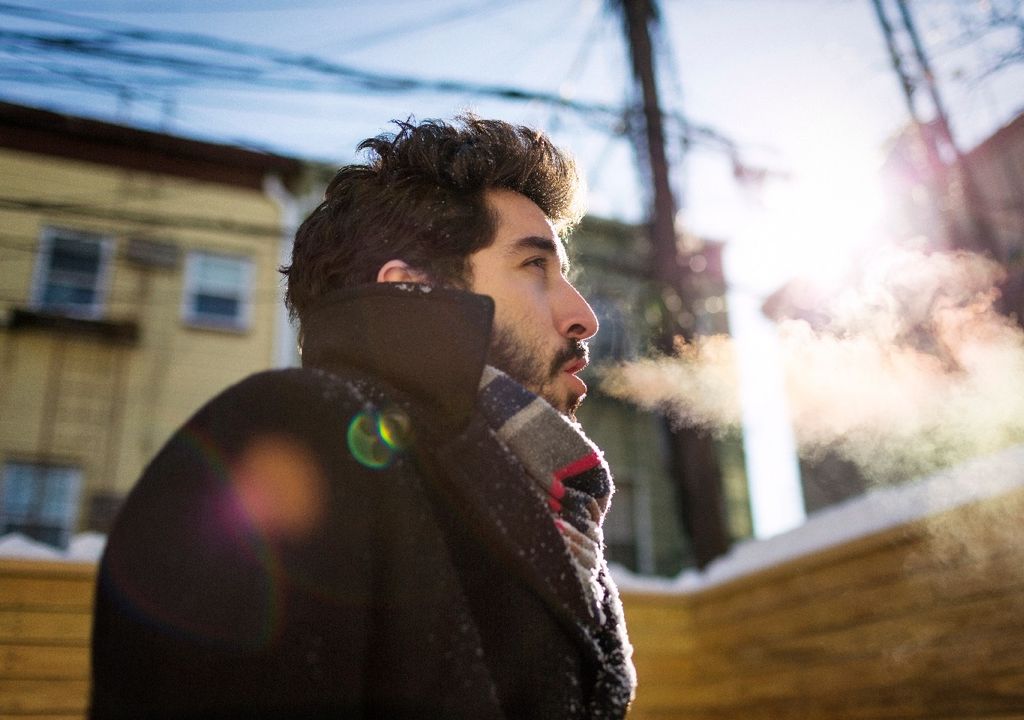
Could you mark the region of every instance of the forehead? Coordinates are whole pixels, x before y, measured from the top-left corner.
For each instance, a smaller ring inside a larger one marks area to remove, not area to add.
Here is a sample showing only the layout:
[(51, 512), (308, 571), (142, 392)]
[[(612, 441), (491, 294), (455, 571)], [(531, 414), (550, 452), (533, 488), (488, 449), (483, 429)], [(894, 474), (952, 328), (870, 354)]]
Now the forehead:
[(539, 250), (551, 252), (556, 255), (559, 263), (564, 267), (568, 264), (566, 252), (562, 241), (556, 232), (553, 224), (537, 204), (519, 193), (506, 190), (488, 190), (485, 195), (485, 200), (490, 209), (496, 214), (497, 224), (493, 246), (501, 251), (514, 254), (519, 251)]

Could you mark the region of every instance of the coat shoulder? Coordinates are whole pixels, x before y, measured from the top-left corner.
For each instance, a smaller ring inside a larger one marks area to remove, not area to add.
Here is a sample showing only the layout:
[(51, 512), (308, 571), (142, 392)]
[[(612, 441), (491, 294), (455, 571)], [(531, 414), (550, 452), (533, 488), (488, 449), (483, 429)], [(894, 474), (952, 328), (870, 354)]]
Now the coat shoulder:
[(184, 532), (198, 522), (211, 523), (213, 517), (244, 516), (247, 524), (255, 523), (259, 530), (284, 537), (304, 534), (315, 518), (324, 523), (327, 513), (373, 513), (381, 487), (406, 485), (401, 479), (415, 477), (415, 466), (401, 442), (399, 400), (367, 378), (303, 369), (288, 369), (257, 373), (230, 387), (206, 403), (172, 435), (148, 465), (123, 505), (109, 539), (115, 547), (123, 537), (150, 537), (145, 528), (159, 528), (164, 535)]
[(341, 449), (357, 466), (378, 471), (391, 467), (401, 450), (397, 439), (387, 433), (404, 429), (410, 406), (406, 397), (370, 377), (356, 373), (341, 374), (309, 369), (294, 368), (256, 373), (226, 389), (203, 406), (173, 436), (165, 449), (195, 436), (214, 442), (225, 457), (233, 457), (260, 442), (270, 439), (301, 446), (324, 456), (320, 458), (330, 471), (347, 466), (335, 453)]
[(369, 377), (358, 374), (337, 374), (315, 369), (291, 368), (280, 370), (269, 370), (251, 375), (224, 390), (199, 409), (189, 423), (207, 424), (227, 414), (244, 414), (244, 425), (273, 423), (275, 416), (314, 415), (322, 418), (331, 417), (350, 409), (371, 406), (383, 400), (391, 393)]
[(360, 714), (372, 690), (365, 685), (376, 608), (375, 587), (393, 541), (381, 531), (381, 519), (390, 515), (391, 491), (405, 498), (416, 484), (415, 465), (384, 442), (374, 423), (361, 423), (360, 415), (375, 416), (388, 395), (364, 380), (303, 369), (261, 372), (232, 386), (207, 403), (178, 429), (148, 466), (126, 500), (110, 534), (98, 574), (92, 648), (94, 718), (150, 717), (154, 708), (164, 708), (166, 717), (237, 717), (270, 718)]

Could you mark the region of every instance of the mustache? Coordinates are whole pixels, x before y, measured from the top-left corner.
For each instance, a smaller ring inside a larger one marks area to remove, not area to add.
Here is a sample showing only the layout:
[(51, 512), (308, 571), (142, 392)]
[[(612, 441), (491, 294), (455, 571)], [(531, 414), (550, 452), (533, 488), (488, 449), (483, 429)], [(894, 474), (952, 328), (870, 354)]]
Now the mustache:
[(589, 346), (585, 341), (579, 340), (570, 340), (565, 348), (556, 355), (551, 364), (550, 370), (550, 374), (554, 376), (561, 372), (561, 368), (567, 363), (574, 360), (582, 360), (589, 363)]

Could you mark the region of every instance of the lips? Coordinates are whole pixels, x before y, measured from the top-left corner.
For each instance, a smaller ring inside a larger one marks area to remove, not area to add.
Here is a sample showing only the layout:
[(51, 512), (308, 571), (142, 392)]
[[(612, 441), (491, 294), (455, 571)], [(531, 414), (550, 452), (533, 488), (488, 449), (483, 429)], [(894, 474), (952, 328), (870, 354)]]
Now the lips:
[(577, 359), (568, 364), (563, 368), (564, 372), (575, 375), (587, 367), (588, 363), (586, 360), (581, 358), (582, 359)]
[(564, 349), (553, 361), (550, 367), (551, 373), (550, 377), (553, 382), (560, 377), (568, 386), (570, 397), (578, 399), (587, 394), (587, 385), (576, 375), (589, 365), (589, 350), (586, 343), (582, 341), (576, 340), (569, 343)]
[(572, 384), (576, 386), (574, 391), (576, 395), (581, 397), (587, 393), (587, 387), (585, 382), (576, 375), (587, 366), (588, 362), (584, 359), (577, 359), (566, 365), (563, 369)]

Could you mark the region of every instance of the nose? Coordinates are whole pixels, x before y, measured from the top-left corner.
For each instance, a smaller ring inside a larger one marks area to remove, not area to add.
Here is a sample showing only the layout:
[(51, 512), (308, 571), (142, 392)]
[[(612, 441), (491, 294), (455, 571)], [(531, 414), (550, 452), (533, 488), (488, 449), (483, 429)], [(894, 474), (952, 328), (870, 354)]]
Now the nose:
[(556, 308), (556, 325), (560, 333), (565, 337), (580, 340), (586, 340), (592, 337), (598, 332), (599, 322), (593, 310), (589, 304), (572, 284), (567, 280), (563, 278), (563, 292)]

